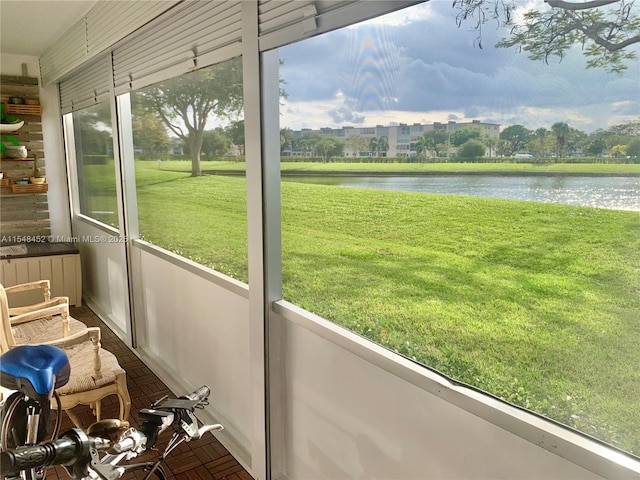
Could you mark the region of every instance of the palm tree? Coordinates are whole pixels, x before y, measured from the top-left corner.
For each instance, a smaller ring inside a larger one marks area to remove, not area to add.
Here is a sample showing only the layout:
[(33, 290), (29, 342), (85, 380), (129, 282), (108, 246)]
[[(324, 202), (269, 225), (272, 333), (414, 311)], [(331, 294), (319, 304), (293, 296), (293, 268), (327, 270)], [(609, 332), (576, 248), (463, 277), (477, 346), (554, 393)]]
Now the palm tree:
[(546, 137), (549, 132), (546, 128), (543, 127), (539, 128), (535, 131), (535, 136), (539, 141), (539, 151), (541, 155), (545, 155), (545, 147), (544, 143)]
[(377, 145), (377, 149), (378, 153), (384, 153), (386, 157), (386, 152), (388, 152), (389, 148), (389, 142), (388, 137), (383, 135), (378, 140)]
[(563, 152), (567, 139), (567, 137), (570, 131), (570, 128), (568, 124), (564, 122), (557, 122), (552, 125), (551, 129), (556, 137), (556, 152), (557, 158), (561, 158), (564, 152)]
[(376, 156), (377, 156), (378, 143), (378, 139), (374, 137), (372, 138), (371, 139), (369, 145), (370, 152), (372, 153), (372, 157), (375, 152)]
[(427, 152), (434, 148), (434, 143), (433, 139), (426, 136), (427, 135), (423, 135), (418, 138), (416, 145), (416, 152), (421, 156), (426, 156)]

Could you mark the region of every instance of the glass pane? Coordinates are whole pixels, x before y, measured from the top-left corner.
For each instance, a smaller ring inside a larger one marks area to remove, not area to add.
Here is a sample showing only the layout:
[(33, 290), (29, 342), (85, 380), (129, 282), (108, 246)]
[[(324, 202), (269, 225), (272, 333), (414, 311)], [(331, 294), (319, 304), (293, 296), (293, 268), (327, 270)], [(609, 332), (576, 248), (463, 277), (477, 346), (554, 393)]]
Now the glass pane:
[(154, 85), (131, 94), (133, 138), (140, 237), (145, 240), (244, 282), (248, 282), (246, 204), (246, 183), (244, 177), (226, 174), (238, 165), (244, 165), (244, 125), (242, 113), (242, 67), (240, 57)]
[(113, 150), (111, 115), (108, 103), (103, 103), (72, 113), (78, 178), (79, 196), (80, 213), (118, 229), (118, 213), (115, 170)]
[[(635, 454), (640, 454), (640, 323), (640, 180), (637, 61), (626, 61), (628, 69), (612, 74), (605, 67), (585, 68), (592, 57), (577, 44), (562, 59), (532, 60), (515, 48), (493, 48), (510, 29), (456, 27), (456, 12), (449, 2), (431, 2), (282, 48), (280, 73), (287, 96), (281, 100), (282, 244), (284, 298), (413, 360), (510, 402), (551, 418)], [(512, 20), (523, 20), (523, 10), (515, 11)], [(481, 33), (483, 48), (476, 48)]]

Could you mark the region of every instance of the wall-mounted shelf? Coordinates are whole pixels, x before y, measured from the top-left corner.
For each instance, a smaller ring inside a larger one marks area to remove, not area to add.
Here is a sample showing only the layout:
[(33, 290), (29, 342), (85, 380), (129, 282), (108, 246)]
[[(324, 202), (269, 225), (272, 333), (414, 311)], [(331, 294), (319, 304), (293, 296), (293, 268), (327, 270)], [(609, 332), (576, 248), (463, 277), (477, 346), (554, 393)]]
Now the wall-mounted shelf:
[(39, 105), (24, 105), (10, 104), (6, 104), (8, 114), (21, 115), (38, 115), (38, 116), (42, 114), (42, 105), (38, 104)]
[(24, 99), (24, 103), (3, 103), (6, 113), (16, 117), (25, 124), (13, 133), (4, 134), (13, 136), (19, 144), (25, 146), (28, 151), (28, 157), (23, 159), (0, 157), (2, 171), (4, 176), (0, 184), (0, 229), (3, 237), (18, 236), (47, 236), (51, 234), (48, 207), (48, 184), (15, 184), (15, 182), (33, 176), (33, 154), (38, 155), (40, 175), (45, 176), (47, 161), (44, 149), (42, 126), (42, 118), (43, 106), (40, 104), (38, 78), (16, 77), (1, 75), (2, 97), (10, 98), (14, 97)]
[(12, 193), (16, 194), (37, 193), (46, 193), (48, 190), (48, 184), (45, 183), (41, 184), (17, 184), (15, 183), (11, 185), (11, 189)]

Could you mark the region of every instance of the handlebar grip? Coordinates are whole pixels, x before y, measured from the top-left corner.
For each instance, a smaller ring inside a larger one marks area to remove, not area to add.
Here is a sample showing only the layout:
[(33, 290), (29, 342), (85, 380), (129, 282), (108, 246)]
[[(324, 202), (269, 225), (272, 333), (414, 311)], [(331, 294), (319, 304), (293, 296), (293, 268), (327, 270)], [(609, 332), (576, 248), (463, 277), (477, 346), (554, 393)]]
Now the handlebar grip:
[(209, 386), (203, 385), (190, 394), (186, 395), (184, 398), (194, 401), (202, 402), (208, 399), (211, 392)]
[(0, 453), (0, 473), (2, 477), (16, 474), (20, 471), (35, 468), (52, 465), (65, 465), (72, 462), (88, 453), (88, 437), (79, 429), (72, 429), (64, 434), (62, 437), (54, 441), (32, 446), (6, 451)]

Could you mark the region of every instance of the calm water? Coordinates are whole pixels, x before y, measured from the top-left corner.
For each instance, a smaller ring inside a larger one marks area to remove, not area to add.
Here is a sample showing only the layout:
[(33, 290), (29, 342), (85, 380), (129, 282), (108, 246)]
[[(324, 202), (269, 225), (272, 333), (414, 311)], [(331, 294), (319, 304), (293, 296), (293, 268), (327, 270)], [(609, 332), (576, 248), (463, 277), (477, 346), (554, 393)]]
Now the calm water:
[(570, 176), (510, 176), (476, 175), (433, 175), (412, 177), (318, 177), (314, 176), (304, 177), (282, 177), (287, 181), (333, 185), (350, 187), (475, 196), (564, 204), (623, 210), (640, 211), (640, 177)]

